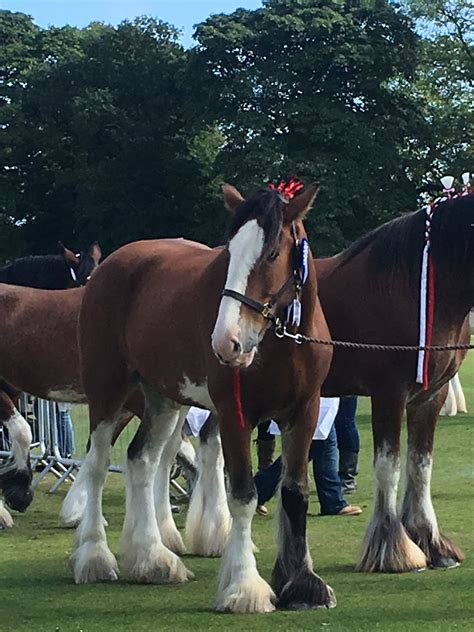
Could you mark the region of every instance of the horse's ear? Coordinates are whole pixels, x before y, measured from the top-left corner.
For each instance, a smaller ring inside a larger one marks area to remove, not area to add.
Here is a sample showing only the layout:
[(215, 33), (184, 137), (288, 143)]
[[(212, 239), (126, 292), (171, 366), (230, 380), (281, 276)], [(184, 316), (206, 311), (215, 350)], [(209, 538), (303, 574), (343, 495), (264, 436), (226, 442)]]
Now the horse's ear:
[(237, 208), (244, 200), (244, 199), (238, 190), (232, 185), (226, 183), (222, 185), (222, 189), (224, 198), (224, 202), (227, 209), (233, 214)]
[(58, 246), (60, 253), (64, 258), (66, 262), (75, 267), (78, 267), (80, 262), (78, 257), (72, 251), (65, 247), (61, 241), (58, 241)]
[(304, 219), (304, 218), (311, 208), (319, 191), (319, 184), (314, 183), (307, 187), (305, 191), (293, 198), (284, 209), (284, 216), (286, 221), (293, 221), (297, 219)]
[(98, 242), (94, 242), (89, 248), (89, 254), (97, 265), (98, 265), (102, 257), (102, 251), (100, 246)]

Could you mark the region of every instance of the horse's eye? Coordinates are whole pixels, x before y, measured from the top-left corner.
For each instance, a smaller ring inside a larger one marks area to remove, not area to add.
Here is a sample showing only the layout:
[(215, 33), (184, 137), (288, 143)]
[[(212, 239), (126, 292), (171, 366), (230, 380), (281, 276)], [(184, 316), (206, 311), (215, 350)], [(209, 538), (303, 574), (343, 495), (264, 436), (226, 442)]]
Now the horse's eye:
[(276, 250), (274, 251), (273, 251), (269, 254), (268, 259), (269, 262), (274, 262), (279, 256), (280, 252)]

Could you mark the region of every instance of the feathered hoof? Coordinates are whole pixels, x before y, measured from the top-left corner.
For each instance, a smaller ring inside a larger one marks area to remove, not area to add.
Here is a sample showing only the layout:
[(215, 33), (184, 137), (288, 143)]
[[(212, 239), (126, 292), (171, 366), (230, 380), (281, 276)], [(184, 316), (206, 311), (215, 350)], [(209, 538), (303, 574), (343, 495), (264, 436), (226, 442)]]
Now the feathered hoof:
[(366, 536), (360, 561), (355, 568), (360, 572), (392, 572), (396, 573), (413, 571), (427, 568), (428, 561), (422, 549), (410, 539), (401, 523), (394, 520), (390, 525), (378, 525), (374, 528), (369, 526), (369, 530)]
[(216, 610), (222, 612), (227, 612), (245, 614), (254, 614), (271, 612), (275, 610), (276, 597), (271, 587), (258, 575), (255, 577), (249, 578), (239, 583), (234, 583), (229, 585), (218, 598), (216, 605)]
[(116, 581), (118, 578), (118, 566), (115, 558), (105, 543), (85, 542), (74, 552), (70, 559), (75, 583), (79, 584)]
[(166, 526), (159, 525), (160, 533), (162, 541), (164, 546), (177, 555), (180, 556), (184, 555), (186, 552), (186, 547), (183, 541), (182, 537), (180, 533), (172, 521), (172, 525)]
[[(283, 609), (300, 610), (318, 608), (334, 608), (337, 604), (335, 593), (333, 589), (321, 578), (313, 571), (306, 567), (296, 575), (288, 579), (285, 583), (277, 581), (274, 574), (274, 584), (278, 597), (278, 607)], [(275, 583), (279, 584), (278, 589)]]
[(186, 582), (194, 577), (193, 573), (187, 569), (179, 557), (169, 550), (162, 544), (156, 544), (149, 547), (140, 547), (134, 552), (127, 552), (124, 557), (124, 566), (127, 578), (131, 581), (136, 583), (151, 584), (177, 584)]

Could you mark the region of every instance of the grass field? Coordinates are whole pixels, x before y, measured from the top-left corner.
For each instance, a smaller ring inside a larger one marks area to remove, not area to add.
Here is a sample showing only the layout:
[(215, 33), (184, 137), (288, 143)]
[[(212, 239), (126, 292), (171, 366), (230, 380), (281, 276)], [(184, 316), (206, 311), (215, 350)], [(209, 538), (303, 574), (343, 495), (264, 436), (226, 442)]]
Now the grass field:
[[(472, 494), (474, 444), (474, 354), (470, 354), (461, 375), (470, 414), (441, 419), (437, 433), (434, 464), (433, 497), (440, 525), (464, 551), (467, 558), (461, 567), (446, 571), (429, 571), (399, 575), (375, 575), (354, 573), (353, 568), (372, 506), (372, 483), (371, 470), (372, 448), (368, 404), (363, 400), (358, 417), (362, 445), (358, 493), (350, 499), (364, 507), (364, 513), (358, 517), (318, 517), (318, 505), (313, 491), (311, 498), (309, 525), (309, 541), (316, 569), (336, 590), (338, 605), (336, 609), (295, 612), (278, 611), (267, 615), (224, 615), (213, 612), (211, 606), (215, 595), (218, 560), (187, 556), (185, 562), (195, 574), (196, 580), (182, 586), (142, 586), (128, 584), (123, 580), (111, 585), (74, 586), (66, 561), (72, 549), (73, 533), (61, 527), (57, 517), (65, 486), (55, 495), (46, 494), (52, 479), (43, 482), (29, 511), (23, 515), (15, 515), (15, 530), (0, 532), (0, 632), (21, 631), (79, 632), (189, 630), (305, 630), (326, 629), (335, 631), (382, 630), (427, 630), (434, 631), (473, 630), (474, 506)], [(105, 495), (105, 514), (109, 522), (108, 536), (112, 551), (117, 552), (123, 512), (123, 491), (121, 475), (110, 475)], [(257, 556), (261, 575), (269, 579), (276, 551), (273, 519), (256, 516), (254, 522), (254, 539), (260, 550)], [(185, 516), (181, 513), (177, 518), (178, 526), (183, 528)], [(271, 516), (275, 515), (275, 500), (269, 504)]]

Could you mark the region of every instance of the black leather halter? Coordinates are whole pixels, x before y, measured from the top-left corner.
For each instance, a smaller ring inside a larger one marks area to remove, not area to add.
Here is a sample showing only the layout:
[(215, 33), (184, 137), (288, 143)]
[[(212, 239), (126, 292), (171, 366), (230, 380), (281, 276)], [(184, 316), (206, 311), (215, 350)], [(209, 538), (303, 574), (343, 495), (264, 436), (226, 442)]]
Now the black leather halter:
[(293, 246), (293, 269), (292, 274), (276, 293), (274, 294), (268, 302), (262, 303), (232, 289), (225, 288), (222, 293), (222, 297), (231, 297), (257, 312), (277, 327), (281, 327), (281, 321), (275, 313), (274, 309), (279, 299), (292, 287), (294, 287), (295, 293), (295, 297), (299, 298), (302, 285), (302, 280), (300, 268), (300, 262), (299, 241), (297, 237), (295, 224), (293, 221), (291, 225), (294, 243)]

